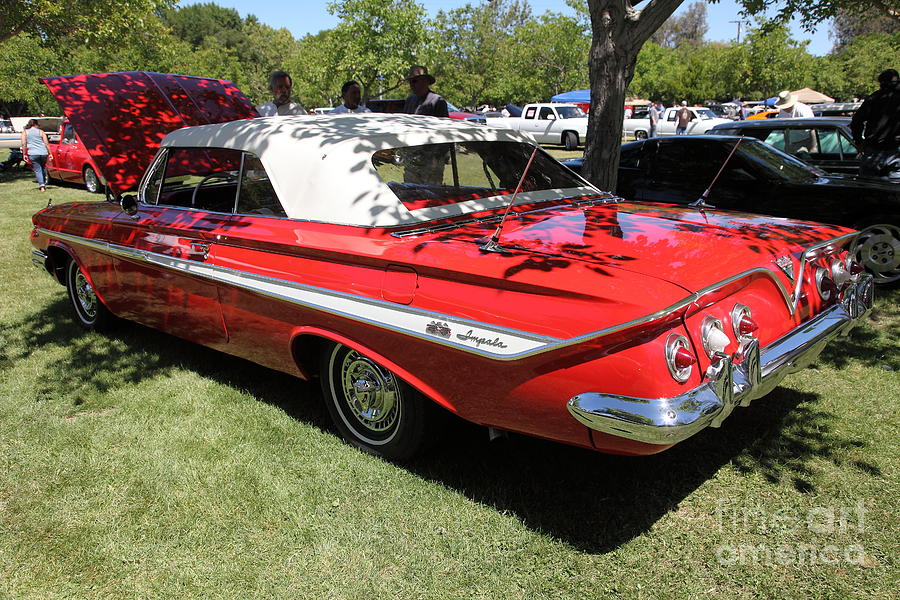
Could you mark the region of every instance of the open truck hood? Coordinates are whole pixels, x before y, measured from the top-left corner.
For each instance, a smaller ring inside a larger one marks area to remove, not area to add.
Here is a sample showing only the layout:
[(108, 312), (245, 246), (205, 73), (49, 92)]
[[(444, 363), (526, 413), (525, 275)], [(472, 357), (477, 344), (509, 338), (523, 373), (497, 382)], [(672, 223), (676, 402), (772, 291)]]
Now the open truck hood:
[(81, 140), (114, 194), (120, 194), (136, 187), (157, 151), (161, 141), (167, 133), (183, 127), (231, 121), (259, 116), (252, 104), (234, 84), (226, 80), (135, 71), (42, 78), (73, 125)]

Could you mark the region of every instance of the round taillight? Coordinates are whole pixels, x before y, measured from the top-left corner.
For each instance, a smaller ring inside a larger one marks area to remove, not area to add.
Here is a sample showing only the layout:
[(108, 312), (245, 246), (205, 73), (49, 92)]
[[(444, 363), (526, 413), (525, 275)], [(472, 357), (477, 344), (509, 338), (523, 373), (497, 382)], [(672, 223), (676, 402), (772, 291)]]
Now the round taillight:
[(831, 275), (832, 279), (838, 288), (840, 289), (850, 280), (851, 274), (844, 261), (836, 258), (831, 263)]
[(666, 342), (665, 351), (667, 365), (670, 373), (673, 378), (680, 383), (687, 381), (690, 377), (693, 365), (697, 362), (697, 360), (690, 348), (689, 343), (686, 337), (679, 334), (673, 333), (668, 338)]
[(758, 326), (752, 318), (752, 314), (748, 306), (740, 304), (736, 304), (733, 309), (731, 315), (732, 329), (737, 339), (741, 341), (747, 341), (752, 338), (754, 333), (758, 330)]
[(825, 301), (829, 301), (835, 294), (837, 290), (837, 287), (834, 281), (830, 276), (829, 270), (823, 267), (818, 267), (815, 272), (815, 281), (816, 287), (821, 298)]
[(703, 322), (701, 330), (701, 338), (704, 349), (710, 359), (715, 359), (718, 354), (724, 353), (725, 348), (732, 342), (725, 332), (721, 321), (713, 317), (706, 317)]

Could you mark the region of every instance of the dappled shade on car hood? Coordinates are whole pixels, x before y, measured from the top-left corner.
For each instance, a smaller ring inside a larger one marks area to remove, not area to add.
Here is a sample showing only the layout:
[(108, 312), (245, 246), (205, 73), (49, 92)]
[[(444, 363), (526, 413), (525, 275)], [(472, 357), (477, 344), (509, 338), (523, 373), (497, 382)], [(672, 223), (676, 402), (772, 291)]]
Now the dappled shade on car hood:
[(234, 84), (224, 80), (138, 71), (42, 78), (77, 131), (78, 135), (115, 195), (135, 188), (159, 147), (161, 139), (169, 132), (187, 126), (208, 124), (258, 117), (252, 104)]

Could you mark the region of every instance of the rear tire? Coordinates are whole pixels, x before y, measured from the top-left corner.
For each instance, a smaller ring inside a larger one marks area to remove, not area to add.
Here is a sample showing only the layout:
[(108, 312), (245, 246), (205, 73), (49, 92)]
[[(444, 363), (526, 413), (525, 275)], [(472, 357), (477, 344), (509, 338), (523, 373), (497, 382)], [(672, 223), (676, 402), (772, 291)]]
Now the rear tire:
[(70, 259), (66, 267), (66, 277), (65, 281), (68, 295), (76, 320), (81, 327), (89, 331), (99, 331), (109, 326), (112, 321), (113, 316), (97, 296), (83, 271), (74, 259)]
[(368, 357), (340, 343), (325, 347), (321, 357), (321, 383), (326, 406), (335, 425), (347, 442), (364, 452), (390, 460), (405, 460), (419, 453), (426, 445), (434, 418), (435, 407), (423, 395), (400, 379), (391, 371), (379, 365)]
[(563, 138), (563, 142), (566, 150), (572, 151), (577, 150), (578, 146), (578, 135), (574, 132), (569, 131), (564, 133)]
[(83, 173), (86, 190), (91, 193), (99, 193), (101, 185), (97, 174), (91, 166), (85, 166)]

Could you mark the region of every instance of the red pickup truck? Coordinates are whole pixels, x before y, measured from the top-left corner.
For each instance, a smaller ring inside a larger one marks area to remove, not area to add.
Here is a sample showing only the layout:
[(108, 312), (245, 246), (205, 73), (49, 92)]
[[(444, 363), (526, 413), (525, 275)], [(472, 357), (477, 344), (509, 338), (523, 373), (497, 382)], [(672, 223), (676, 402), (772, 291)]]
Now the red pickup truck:
[[(60, 123), (58, 142), (51, 141), (48, 148), (53, 158), (46, 163), (50, 178), (72, 183), (83, 184), (89, 192), (96, 193), (102, 190), (105, 182), (99, 174), (100, 173), (84, 146), (79, 139), (72, 125), (67, 119)], [(49, 139), (54, 140), (53, 135)]]

